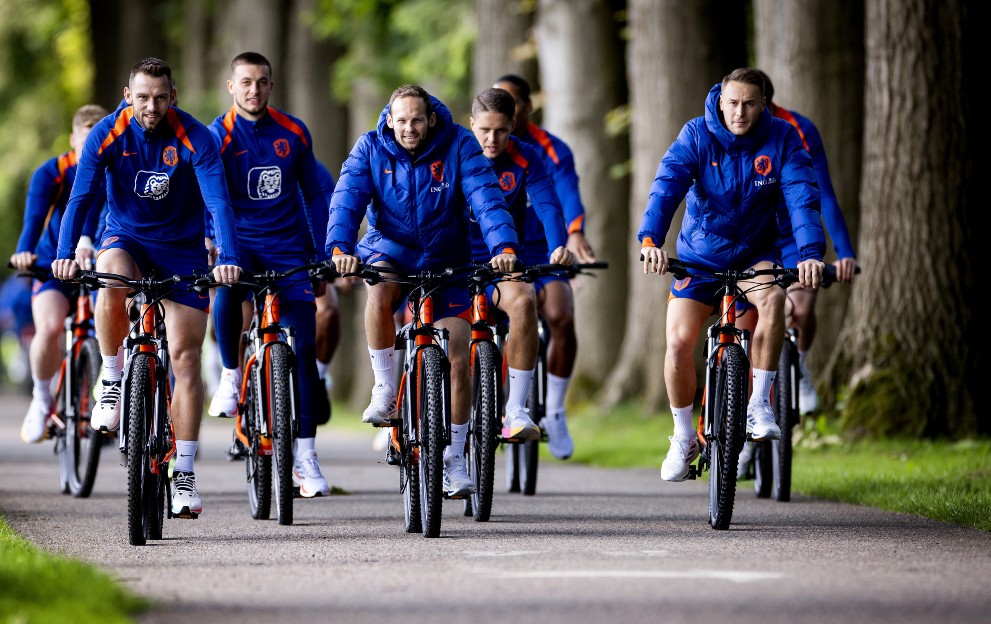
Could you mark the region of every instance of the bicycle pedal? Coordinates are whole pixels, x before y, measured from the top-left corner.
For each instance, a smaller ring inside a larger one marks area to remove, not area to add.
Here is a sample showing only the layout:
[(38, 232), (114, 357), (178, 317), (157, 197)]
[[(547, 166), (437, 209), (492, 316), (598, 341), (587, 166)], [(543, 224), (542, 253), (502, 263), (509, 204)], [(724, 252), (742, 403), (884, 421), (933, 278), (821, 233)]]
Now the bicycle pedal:
[(390, 444), (386, 451), (385, 460), (388, 465), (397, 466), (401, 464), (401, 460), (399, 452)]
[(689, 466), (688, 475), (685, 480), (695, 480), (699, 475), (700, 477), (701, 469), (697, 465), (691, 464)]

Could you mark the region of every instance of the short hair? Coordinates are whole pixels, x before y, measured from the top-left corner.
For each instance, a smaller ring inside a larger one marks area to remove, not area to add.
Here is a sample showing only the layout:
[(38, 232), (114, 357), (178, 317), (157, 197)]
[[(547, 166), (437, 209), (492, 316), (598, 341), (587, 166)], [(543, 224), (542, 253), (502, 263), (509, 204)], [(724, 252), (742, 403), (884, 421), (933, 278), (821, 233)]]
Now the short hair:
[(392, 94), (389, 101), (389, 109), (391, 114), (391, 108), (395, 100), (407, 97), (418, 97), (424, 101), (426, 108), (426, 112), (428, 116), (432, 113), (431, 99), (429, 93), (419, 85), (411, 84), (399, 86)]
[(528, 82), (520, 76), (515, 74), (505, 74), (497, 79), (494, 83), (507, 82), (514, 85), (520, 92), (522, 99), (526, 102), (530, 101), (531, 92), (531, 88)]
[(81, 107), (73, 114), (72, 123), (73, 128), (80, 127), (91, 128), (109, 113), (104, 107), (96, 104), (89, 104)]
[(170, 89), (175, 87), (171, 69), (165, 61), (154, 57), (147, 57), (138, 61), (132, 68), (129, 77), (129, 82), (139, 73), (145, 74), (154, 77), (167, 77)]
[(761, 97), (766, 97), (766, 84), (765, 75), (760, 70), (752, 68), (739, 68), (734, 70), (723, 78), (721, 87), (725, 88), (729, 82), (739, 82), (756, 86), (760, 89)]
[(769, 76), (763, 70), (758, 70), (763, 78), (764, 82), (764, 87), (763, 91), (765, 99), (768, 103), (772, 102), (774, 93), (774, 89), (773, 84)]
[(492, 112), (506, 115), (511, 121), (515, 114), (515, 101), (512, 95), (503, 89), (493, 88), (482, 90), (474, 99), (472, 105), (471, 112), (473, 117), (477, 117), (480, 113), (487, 112)]
[(232, 61), (230, 67), (232, 75), (237, 65), (246, 64), (268, 67), (270, 77), (272, 73), (272, 68), (271, 64), (266, 57), (261, 54), (256, 52), (248, 51), (237, 55)]

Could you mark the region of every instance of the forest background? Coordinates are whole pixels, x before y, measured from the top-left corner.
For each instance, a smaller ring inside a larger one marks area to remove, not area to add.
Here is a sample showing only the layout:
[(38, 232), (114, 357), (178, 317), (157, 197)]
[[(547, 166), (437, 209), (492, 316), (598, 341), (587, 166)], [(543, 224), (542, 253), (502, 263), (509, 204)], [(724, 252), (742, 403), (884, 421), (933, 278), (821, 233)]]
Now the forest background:
[[(67, 150), (71, 115), (82, 104), (96, 102), (112, 110), (119, 104), (131, 65), (144, 56), (160, 56), (173, 66), (180, 106), (207, 124), (232, 105), (225, 86), (232, 56), (247, 50), (261, 52), (273, 62), (275, 90), (271, 104), (303, 119), (312, 133), (316, 154), (336, 176), (357, 136), (371, 129), (396, 85), (418, 82), (450, 106), (457, 122), (467, 125), (471, 97), (504, 73), (519, 73), (534, 85), (535, 121), (566, 141), (574, 152), (586, 212), (586, 235), (609, 269), (598, 278), (578, 278), (576, 288), (579, 355), (569, 401), (589, 401), (605, 410), (630, 401), (647, 411), (668, 409), (663, 377), (665, 298), (670, 279), (645, 279), (638, 264), (637, 230), (657, 164), (686, 121), (701, 114), (708, 89), (735, 67), (760, 66), (774, 79), (776, 103), (813, 119), (823, 136), (833, 182), (863, 270), (853, 285), (831, 287), (819, 296), (819, 334), (810, 359), (827, 415), (846, 431), (882, 436), (960, 438), (991, 433), (991, 418), (978, 390), (988, 377), (988, 358), (979, 344), (982, 302), (976, 285), (978, 240), (986, 233), (986, 209), (978, 209), (980, 150), (988, 144), (988, 126), (979, 120), (987, 7), (975, 0), (234, 0), (0, 0), (0, 240), (12, 254), (19, 234), (29, 176), (44, 160)], [(361, 405), (371, 385), (362, 324), (363, 292), (342, 295), (345, 330), (332, 368), (335, 400)], [(672, 255), (678, 215), (665, 244)]]

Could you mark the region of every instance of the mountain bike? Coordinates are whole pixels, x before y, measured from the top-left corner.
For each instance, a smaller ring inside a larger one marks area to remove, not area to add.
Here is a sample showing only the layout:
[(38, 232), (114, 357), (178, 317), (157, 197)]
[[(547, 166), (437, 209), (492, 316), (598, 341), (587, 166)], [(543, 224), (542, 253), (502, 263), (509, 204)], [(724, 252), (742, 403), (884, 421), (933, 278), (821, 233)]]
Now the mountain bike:
[[(121, 422), (118, 433), (118, 445), (127, 462), (128, 536), (131, 545), (144, 545), (149, 540), (162, 540), (163, 522), (167, 508), (169, 518), (174, 517), (171, 510), (170, 463), (176, 452), (175, 436), (170, 412), (171, 398), (171, 368), (162, 299), (180, 288), (204, 289), (214, 285), (209, 275), (173, 276), (160, 279), (155, 276), (133, 279), (124, 275), (82, 270), (76, 278), (66, 282), (84, 284), (92, 289), (121, 287), (130, 289), (128, 307), (131, 326), (124, 343), (125, 358), (121, 383)], [(199, 514), (177, 516), (195, 519)]]
[(233, 432), (245, 449), (245, 468), (250, 512), (254, 519), (269, 519), (274, 491), (278, 523), (285, 526), (293, 524), (293, 447), (299, 431), (299, 393), (294, 328), (281, 323), (279, 294), (294, 283), (290, 278), (306, 272), (302, 278), (308, 281), (315, 272), (325, 268), (324, 263), (314, 263), (283, 271), (269, 271), (243, 275), (236, 284), (253, 292), (253, 312), (249, 328), (242, 338), (247, 341), (240, 394), (241, 400)]
[[(92, 307), (92, 290), (84, 284), (76, 284), (74, 303), (65, 319), (65, 353), (58, 373), (53, 410), (49, 417), (47, 427), (48, 434), (55, 442), (54, 450), (59, 459), (59, 486), (61, 492), (80, 498), (88, 498), (94, 485), (102, 448), (110, 437), (89, 427), (91, 413), (95, 403), (92, 392), (102, 367), (102, 358), (95, 334)], [(49, 270), (38, 267), (31, 267), (20, 274), (44, 281), (54, 278)]]
[[(799, 394), (798, 387), (802, 376), (799, 360), (797, 328), (788, 326), (778, 364), (776, 378), (772, 392), (772, 408), (781, 433), (780, 439), (755, 443), (753, 455), (753, 470), (755, 494), (759, 498), (771, 498), (780, 502), (790, 501), (791, 495), (793, 444), (793, 428), (800, 423)], [(821, 288), (827, 288), (836, 281), (836, 267), (830, 263), (824, 266)], [(855, 267), (855, 273), (860, 273), (860, 267)]]
[[(539, 425), (546, 414), (547, 350), (550, 337), (550, 329), (544, 318), (538, 317), (538, 352), (535, 372), (527, 405), (532, 420), (542, 430), (539, 440), (513, 441), (507, 445), (505, 462), (506, 470), (507, 488), (509, 492), (519, 492), (530, 497), (536, 493), (536, 488), (539, 460), (539, 444), (548, 440), (546, 431)], [(562, 265), (553, 264), (535, 265), (527, 268), (517, 277), (512, 278), (533, 283), (541, 276), (554, 275), (571, 279), (580, 274), (594, 275), (593, 270), (608, 269), (608, 262), (595, 262), (582, 264)]]
[[(718, 270), (670, 258), (668, 270), (677, 280), (693, 276), (712, 278), (721, 283), (719, 317), (708, 329), (704, 352), (706, 359), (705, 383), (697, 435), (702, 447), (697, 463), (689, 466), (688, 479), (698, 478), (705, 470), (709, 472), (709, 522), (714, 530), (728, 530), (732, 518), (737, 480), (738, 458), (746, 439), (746, 423), (749, 392), (750, 367), (749, 354), (750, 332), (736, 325), (736, 304), (745, 300), (747, 293), (776, 285), (786, 287), (797, 280), (797, 269), (774, 268), (768, 269)], [(773, 280), (746, 286), (740, 285), (758, 276), (773, 276)]]

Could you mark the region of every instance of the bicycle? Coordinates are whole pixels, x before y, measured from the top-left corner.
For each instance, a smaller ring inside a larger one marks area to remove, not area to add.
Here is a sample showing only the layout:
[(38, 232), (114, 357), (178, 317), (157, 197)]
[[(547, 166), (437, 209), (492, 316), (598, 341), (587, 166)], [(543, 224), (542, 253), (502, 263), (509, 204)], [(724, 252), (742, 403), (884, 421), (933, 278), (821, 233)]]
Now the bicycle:
[[(92, 393), (102, 365), (102, 358), (95, 335), (92, 306), (92, 290), (84, 284), (77, 284), (74, 303), (65, 319), (65, 353), (59, 369), (55, 391), (55, 402), (46, 427), (48, 434), (55, 442), (54, 450), (59, 459), (59, 487), (61, 492), (79, 498), (90, 496), (95, 481), (102, 447), (109, 437), (89, 426), (91, 413), (95, 402)], [(33, 266), (19, 274), (43, 281), (54, 278), (49, 270)]]
[(299, 431), (299, 398), (294, 328), (281, 324), (279, 294), (291, 285), (286, 279), (306, 270), (308, 279), (326, 268), (323, 262), (300, 266), (286, 271), (266, 271), (252, 275), (242, 275), (236, 285), (250, 290), (254, 294), (252, 319), (243, 339), (247, 342), (240, 395), (241, 399), (234, 427), (234, 435), (244, 448), (245, 465), (250, 513), (254, 519), (270, 519), (273, 485), (279, 525), (291, 525), (293, 521), (293, 447)]
[[(539, 460), (539, 444), (548, 440), (547, 433), (540, 425), (546, 413), (547, 361), (547, 350), (550, 337), (550, 329), (546, 321), (538, 315), (538, 349), (536, 367), (527, 404), (532, 420), (542, 430), (539, 440), (517, 441), (513, 440), (507, 447), (505, 460), (507, 484), (507, 490), (512, 493), (520, 492), (524, 495), (531, 496), (536, 493), (536, 488)], [(593, 262), (591, 263), (564, 265), (552, 264), (534, 265), (523, 270), (518, 277), (512, 278), (532, 283), (541, 277), (550, 275), (564, 277), (570, 280), (580, 274), (595, 275), (589, 271), (609, 268), (607, 262)]]
[[(780, 439), (755, 443), (753, 455), (753, 472), (755, 493), (758, 498), (772, 498), (779, 502), (789, 502), (791, 497), (793, 442), (793, 428), (800, 423), (799, 395), (798, 390), (802, 374), (799, 364), (797, 328), (788, 326), (777, 369), (776, 379), (773, 390), (772, 408), (781, 433)], [(827, 288), (836, 281), (836, 267), (830, 263), (824, 266), (821, 288)], [(855, 273), (860, 273), (860, 267), (855, 267)]]
[[(118, 449), (124, 454), (127, 471), (128, 537), (131, 545), (145, 545), (148, 540), (162, 540), (164, 516), (168, 508), (168, 518), (179, 517), (195, 519), (199, 515), (191, 512), (175, 516), (171, 511), (170, 462), (176, 454), (175, 437), (171, 417), (171, 367), (162, 300), (180, 287), (203, 289), (216, 285), (208, 275), (175, 276), (159, 279), (154, 276), (135, 279), (119, 274), (82, 270), (76, 277), (65, 282), (84, 284), (92, 289), (122, 287), (131, 289), (127, 312), (132, 323), (124, 343), (125, 358), (121, 383), (121, 422), (118, 431)], [(103, 280), (117, 282), (122, 286), (111, 286)]]
[[(736, 303), (745, 300), (747, 292), (776, 285), (786, 287), (797, 280), (797, 269), (775, 268), (768, 269), (718, 270), (670, 258), (667, 270), (678, 280), (693, 276), (713, 278), (721, 282), (719, 318), (708, 328), (705, 344), (706, 369), (700, 419), (698, 423), (697, 436), (702, 448), (697, 463), (689, 466), (688, 479), (695, 479), (705, 471), (709, 472), (709, 523), (714, 530), (726, 530), (731, 523), (735, 498), (739, 454), (746, 440), (746, 424), (749, 389), (750, 368), (749, 353), (750, 331), (736, 326)], [(739, 285), (758, 276), (773, 276), (773, 280), (744, 288)]]

